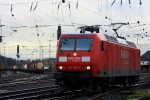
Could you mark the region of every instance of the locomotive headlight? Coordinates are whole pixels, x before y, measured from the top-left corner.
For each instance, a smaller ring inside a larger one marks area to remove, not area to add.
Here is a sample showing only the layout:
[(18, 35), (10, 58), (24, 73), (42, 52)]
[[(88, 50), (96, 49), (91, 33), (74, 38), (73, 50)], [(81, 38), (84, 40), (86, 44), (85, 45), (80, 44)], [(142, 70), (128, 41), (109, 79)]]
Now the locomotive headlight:
[(89, 70), (92, 68), (90, 66), (86, 66), (86, 69)]
[(61, 70), (63, 69), (63, 66), (60, 66), (58, 67), (60, 71)]
[(77, 56), (77, 53), (73, 53), (73, 56)]

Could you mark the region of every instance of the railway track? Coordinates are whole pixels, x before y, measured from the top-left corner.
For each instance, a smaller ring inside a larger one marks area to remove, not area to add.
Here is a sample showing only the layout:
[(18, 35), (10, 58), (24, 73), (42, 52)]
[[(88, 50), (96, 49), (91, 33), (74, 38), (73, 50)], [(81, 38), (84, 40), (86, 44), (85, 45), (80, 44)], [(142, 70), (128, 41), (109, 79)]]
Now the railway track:
[(52, 86), (48, 86), (36, 88), (24, 89), (25, 90), (12, 91), (0, 93), (0, 98), (1, 100), (8, 99), (16, 99), (14, 100), (21, 98), (19, 99), (23, 98), (21, 99), (25, 98), (37, 95), (41, 95), (47, 93), (54, 93), (55, 91), (60, 89), (59, 86), (54, 85)]
[(59, 86), (54, 86), (44, 87), (28, 89), (24, 90), (16, 91), (7, 92), (0, 94), (0, 99), (13, 99), (17, 100), (28, 99), (30, 100), (35, 99), (41, 99), (56, 100), (56, 99), (59, 100), (67, 100), (65, 99), (77, 100), (74, 98), (81, 98), (85, 97), (89, 100), (98, 100), (103, 97), (117, 92), (127, 90), (131, 88), (134, 88), (140, 86), (149, 84), (146, 82), (147, 83), (142, 82), (144, 83), (133, 85), (135, 86), (129, 86), (124, 88), (120, 87), (119, 87), (112, 89), (112, 88), (108, 90), (106, 90), (106, 92), (99, 90), (92, 92), (94, 91), (89, 91), (87, 92), (80, 90), (74, 92), (70, 91), (64, 92), (61, 91)]
[(54, 80), (50, 78), (46, 75), (47, 76), (43, 75), (42, 76), (36, 75), (34, 75), (34, 76), (26, 78), (24, 78), (17, 80), (12, 81), (4, 84), (0, 84), (0, 91), (1, 89), (0, 93), (2, 91), (9, 91), (22, 89), (29, 88), (35, 87), (34, 88), (43, 86), (47, 86), (51, 85), (55, 83), (55, 80)]
[(46, 75), (41, 74), (43, 75), (35, 74), (19, 74), (17, 75), (9, 76), (2, 78), (0, 78), (0, 86), (4, 84), (13, 84), (17, 83), (15, 84), (23, 82), (24, 80), (24, 82), (30, 80), (36, 80), (50, 78), (48, 77), (50, 76)]
[(15, 75), (7, 75), (3, 77), (0, 78), (0, 84), (7, 83), (19, 80), (31, 77), (32, 75), (33, 77), (33, 74), (19, 73)]
[(66, 100), (67, 99), (70, 97), (74, 97), (75, 96), (80, 95), (84, 92), (82, 91), (78, 91), (74, 92), (70, 91), (65, 92), (61, 92), (58, 90), (56, 90), (56, 91), (52, 93), (53, 92), (50, 92), (46, 91), (46, 93), (38, 95), (36, 95), (25, 97), (21, 98), (23, 97), (19, 98), (14, 98), (17, 100), (21, 100), (25, 99), (34, 100), (40, 99), (53, 100), (57, 100), (62, 99)]
[[(23, 82), (17, 83), (11, 83), (11, 86), (14, 87), (15, 85), (16, 84), (16, 86), (23, 86), (23, 84), (29, 88), (27, 89), (17, 90), (13, 91), (9, 91), (1, 92), (0, 95), (0, 100), (7, 99), (13, 99), (17, 100), (28, 99), (30, 100), (35, 99), (39, 99), (58, 100), (65, 100), (67, 99), (76, 100), (80, 98), (85, 98), (89, 100), (94, 100), (99, 99), (103, 97), (120, 91), (127, 90), (131, 88), (134, 88), (140, 86), (148, 85), (150, 82), (150, 81), (146, 81), (144, 82), (142, 81), (148, 78), (147, 76), (140, 79), (140, 81), (136, 85), (130, 86), (123, 88), (122, 87), (112, 88), (105, 91), (99, 90), (92, 92), (94, 91), (86, 91), (78, 90), (74, 92), (70, 91), (64, 92), (63, 89), (58, 86), (49, 84), (45, 84), (45, 86), (33, 87), (34, 86), (40, 84), (44, 84), (44, 81), (42, 82), (39, 77), (38, 79), (40, 80), (35, 80), (27, 81), (27, 80)], [(45, 83), (47, 83), (50, 81), (47, 79), (46, 78)], [(27, 84), (32, 84), (29, 86), (27, 86)], [(8, 85), (9, 87), (9, 84)]]
[(113, 94), (119, 93), (119, 92), (123, 91), (127, 91), (128, 89), (128, 93), (131, 92), (129, 93), (133, 92), (130, 90), (137, 87), (143, 87), (144, 85), (144, 87), (148, 85), (149, 85), (150, 81), (146, 81), (148, 82), (140, 82), (139, 84), (131, 85), (133, 86), (122, 87), (115, 89), (110, 90), (102, 93), (97, 93), (99, 94), (94, 95), (87, 100), (103, 100), (104, 98), (105, 96), (105, 98)]
[(104, 91), (100, 90), (100, 89), (95, 91), (91, 91), (85, 92), (86, 91), (81, 91), (78, 93), (79, 92), (73, 93), (71, 93), (66, 95), (55, 97), (50, 98), (46, 98), (46, 99), (51, 100), (56, 100), (54, 99), (59, 100), (83, 100), (81, 99), (88, 100), (105, 100), (104, 98), (111, 95), (111, 94), (115, 94), (122, 91), (128, 91), (132, 92), (130, 91), (132, 88), (141, 87), (147, 85), (150, 83), (150, 81), (146, 81), (148, 82), (141, 82), (138, 84), (130, 86), (124, 87), (114, 86), (116, 87), (111, 87)]
[(18, 83), (14, 84), (5, 84), (1, 86), (0, 85), (0, 90), (8, 90), (6, 91), (18, 90), (27, 88), (31, 88), (34, 87), (34, 88), (43, 86), (47, 86), (51, 85), (55, 83), (55, 81), (50, 79), (45, 79), (47, 80), (43, 79), (45, 80), (39, 80), (31, 81), (33, 80)]
[(86, 92), (82, 92), (78, 94), (70, 94), (69, 96), (69, 94), (65, 96), (50, 98), (47, 99), (50, 100), (55, 100), (53, 99), (62, 100), (67, 100), (65, 99), (74, 100), (79, 100), (77, 99), (82, 100), (82, 99), (89, 100), (100, 100), (105, 96), (109, 96), (107, 95), (111, 96), (108, 94), (113, 94), (113, 93), (115, 94), (117, 92), (131, 89), (132, 88), (141, 87), (149, 84), (150, 82), (149, 80), (145, 81), (145, 80), (150, 78), (149, 75), (147, 75), (145, 76), (140, 78), (140, 81), (136, 84), (131, 86), (123, 87), (117, 86), (109, 88), (106, 90), (105, 91), (105, 92), (101, 90), (97, 90), (93, 92), (93, 91)]
[(112, 89), (113, 88), (106, 90), (106, 92), (100, 90), (94, 91), (90, 91), (86, 92), (81, 90), (75, 91), (74, 92), (70, 91), (64, 92), (60, 91), (60, 87), (56, 86), (57, 87), (48, 87), (44, 88), (34, 89), (19, 91), (19, 95), (18, 93), (17, 95), (18, 92), (16, 92), (12, 94), (12, 93), (8, 95), (8, 94), (4, 96), (1, 96), (0, 94), (0, 99), (13, 99), (17, 100), (28, 99), (30, 100), (35, 99), (40, 99), (57, 100), (64, 100), (68, 99), (75, 100), (73, 99), (77, 100), (74, 98), (80, 98), (87, 97), (88, 100), (95, 100), (103, 97), (104, 96), (111, 95), (109, 94), (114, 93), (120, 91), (127, 90), (127, 89), (143, 85), (147, 84), (149, 83), (141, 84), (128, 87), (122, 88), (123, 87), (119, 87)]

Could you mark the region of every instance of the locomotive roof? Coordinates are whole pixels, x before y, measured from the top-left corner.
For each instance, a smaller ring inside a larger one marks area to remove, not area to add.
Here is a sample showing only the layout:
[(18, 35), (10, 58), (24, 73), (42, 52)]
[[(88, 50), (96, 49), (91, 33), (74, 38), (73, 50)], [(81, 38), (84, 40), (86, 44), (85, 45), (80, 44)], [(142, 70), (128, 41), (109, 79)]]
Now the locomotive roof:
[(70, 36), (68, 37), (73, 36), (73, 37), (76, 36), (82, 36), (80, 35), (85, 36), (94, 36), (96, 34), (63, 34), (60, 36), (66, 36), (64, 37)]
[(122, 44), (126, 45), (130, 47), (137, 48), (135, 44), (133, 42), (127, 41), (127, 40), (115, 37), (104, 34), (107, 40), (111, 42)]
[(71, 38), (82, 37), (80, 36), (85, 37), (87, 38), (88, 37), (93, 37), (98, 36), (101, 40), (105, 40), (106, 42), (106, 39), (104, 35), (102, 34), (63, 34), (59, 37), (67, 38), (67, 37)]
[(87, 37), (90, 36), (90, 37), (93, 36), (98, 35), (101, 40), (103, 40), (115, 43), (122, 44), (126, 45), (130, 47), (137, 48), (135, 44), (133, 42), (127, 41), (127, 40), (115, 37), (105, 34), (104, 35), (102, 34), (63, 34), (60, 36), (66, 37), (70, 36), (68, 37), (72, 36), (71, 37), (81, 36), (81, 35), (86, 37), (87, 35)]

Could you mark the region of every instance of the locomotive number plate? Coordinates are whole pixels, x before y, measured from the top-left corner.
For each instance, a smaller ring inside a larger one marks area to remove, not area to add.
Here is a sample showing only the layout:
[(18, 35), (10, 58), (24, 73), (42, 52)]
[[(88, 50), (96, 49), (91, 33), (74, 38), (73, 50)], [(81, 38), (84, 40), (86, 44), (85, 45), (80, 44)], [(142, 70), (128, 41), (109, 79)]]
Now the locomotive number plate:
[(68, 57), (68, 61), (80, 61), (81, 59), (81, 57)]

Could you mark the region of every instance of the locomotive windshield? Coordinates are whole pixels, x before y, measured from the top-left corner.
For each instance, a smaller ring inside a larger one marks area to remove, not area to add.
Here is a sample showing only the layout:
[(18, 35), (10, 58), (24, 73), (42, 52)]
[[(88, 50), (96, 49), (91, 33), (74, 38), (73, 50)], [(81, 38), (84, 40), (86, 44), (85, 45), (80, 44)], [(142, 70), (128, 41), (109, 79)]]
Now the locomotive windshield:
[(61, 45), (60, 50), (74, 50), (75, 44), (75, 39), (62, 39), (60, 45)]
[(92, 48), (91, 49), (93, 39), (89, 38), (82, 38), (76, 39), (68, 38), (64, 38), (66, 39), (62, 39), (60, 43), (60, 49), (61, 51), (70, 50), (89, 50), (89, 52)]
[(76, 50), (91, 50), (92, 40), (93, 39), (87, 38), (85, 39), (77, 39), (76, 46)]

